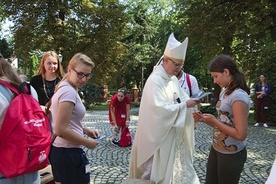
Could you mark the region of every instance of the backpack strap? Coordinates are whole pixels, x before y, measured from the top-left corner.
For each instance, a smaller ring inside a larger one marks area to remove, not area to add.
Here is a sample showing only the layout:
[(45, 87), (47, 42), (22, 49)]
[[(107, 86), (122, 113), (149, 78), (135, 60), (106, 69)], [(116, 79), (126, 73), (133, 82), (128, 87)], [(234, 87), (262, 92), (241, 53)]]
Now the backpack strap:
[(0, 84), (1, 84), (8, 88), (13, 92), (18, 95), (19, 93), (18, 89), (10, 83), (6, 81), (2, 80), (0, 80)]
[(12, 96), (6, 87), (3, 86), (5, 85), (0, 84), (0, 91), (10, 103), (11, 99), (12, 101)]
[(190, 76), (187, 72), (186, 74), (186, 79), (189, 90), (190, 94), (190, 98), (192, 95), (191, 84), (190, 77)]
[[(45, 106), (45, 111), (48, 116), (50, 113), (50, 108), (52, 104), (52, 97), (51, 97), (47, 104)], [(60, 88), (64, 86), (63, 84), (63, 86), (59, 86), (55, 91), (54, 93), (56, 93)]]
[[(10, 83), (6, 81), (0, 79), (0, 84), (1, 84), (8, 88), (17, 95), (19, 95), (21, 92), (14, 86)], [(25, 90), (27, 94), (31, 94), (31, 91), (30, 84), (26, 82), (22, 82), (19, 87), (21, 91), (24, 91), (23, 89), (25, 88)]]

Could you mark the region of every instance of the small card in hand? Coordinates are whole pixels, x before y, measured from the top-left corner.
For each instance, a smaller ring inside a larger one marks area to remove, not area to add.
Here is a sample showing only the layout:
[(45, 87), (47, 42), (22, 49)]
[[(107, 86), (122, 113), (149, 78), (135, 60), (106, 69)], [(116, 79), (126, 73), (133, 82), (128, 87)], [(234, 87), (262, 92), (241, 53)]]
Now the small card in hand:
[(198, 92), (191, 96), (191, 98), (197, 98), (201, 99), (213, 93), (211, 92), (204, 92), (203, 90), (199, 90)]
[(105, 135), (101, 135), (97, 138), (95, 139), (99, 142), (105, 138), (106, 136)]

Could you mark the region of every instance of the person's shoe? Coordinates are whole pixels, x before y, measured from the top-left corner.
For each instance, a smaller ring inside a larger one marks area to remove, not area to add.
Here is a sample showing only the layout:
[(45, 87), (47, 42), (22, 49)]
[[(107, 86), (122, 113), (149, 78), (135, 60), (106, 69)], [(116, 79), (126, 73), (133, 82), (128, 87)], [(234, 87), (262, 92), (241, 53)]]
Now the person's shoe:
[(259, 126), (259, 123), (256, 123), (254, 126), (257, 127), (255, 126)]
[(263, 125), (266, 129), (268, 126), (265, 122)]
[(115, 145), (119, 145), (119, 141), (117, 139), (113, 139), (111, 142)]

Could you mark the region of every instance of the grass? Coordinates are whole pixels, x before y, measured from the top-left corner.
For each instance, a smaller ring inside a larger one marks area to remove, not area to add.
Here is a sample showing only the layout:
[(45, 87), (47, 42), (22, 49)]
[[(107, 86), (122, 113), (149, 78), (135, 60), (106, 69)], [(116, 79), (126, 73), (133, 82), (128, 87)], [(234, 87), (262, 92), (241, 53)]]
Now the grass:
[(98, 103), (91, 105), (89, 109), (89, 110), (100, 111), (108, 110), (109, 104), (110, 103)]
[(255, 110), (251, 110), (249, 111), (248, 124), (255, 124), (254, 111)]
[[(107, 103), (96, 103), (90, 106), (89, 110), (100, 111), (108, 110), (109, 105), (108, 101)], [(132, 102), (132, 108), (134, 108), (139, 107), (140, 103), (138, 102)]]

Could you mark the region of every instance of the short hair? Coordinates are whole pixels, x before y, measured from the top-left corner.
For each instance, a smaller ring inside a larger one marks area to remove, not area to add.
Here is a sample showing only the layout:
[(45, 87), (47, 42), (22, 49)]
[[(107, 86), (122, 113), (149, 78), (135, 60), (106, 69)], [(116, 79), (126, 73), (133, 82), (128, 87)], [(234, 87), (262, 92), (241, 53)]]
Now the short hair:
[(123, 88), (118, 89), (118, 92), (122, 92), (124, 95), (125, 97), (127, 94), (127, 90), (124, 86)]

